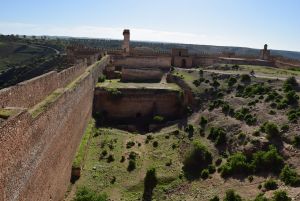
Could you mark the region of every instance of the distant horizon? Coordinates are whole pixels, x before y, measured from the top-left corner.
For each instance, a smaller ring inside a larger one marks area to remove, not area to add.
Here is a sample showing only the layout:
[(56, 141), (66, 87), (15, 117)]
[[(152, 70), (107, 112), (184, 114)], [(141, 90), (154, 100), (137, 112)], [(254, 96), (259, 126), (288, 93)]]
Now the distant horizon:
[(0, 14), (0, 32), (4, 34), (35, 35), (44, 35), (74, 37), (122, 39), (122, 31), (126, 28), (131, 29), (131, 39), (137, 41), (147, 41), (186, 44), (240, 47), (262, 49), (264, 44), (268, 44), (270, 49), (300, 52), (300, 11), (300, 1), (288, 0), (284, 1), (280, 0), (253, 0), (249, 1), (237, 0), (220, 1), (216, 0), (187, 0), (183, 2), (176, 0), (166, 0), (162, 1), (156, 0), (149, 1), (131, 0), (126, 1), (118, 0), (105, 1), (101, 0), (50, 0), (40, 1), (32, 0), (22, 1), (12, 0), (1, 2), (2, 10)]
[[(133, 42), (158, 43), (174, 44), (179, 45), (187, 45), (204, 46), (223, 47), (244, 48), (248, 49), (259, 50), (263, 49), (263, 45), (261, 48), (250, 47), (242, 46), (224, 45), (206, 44), (199, 44), (187, 43), (173, 42), (161, 41), (143, 40), (129, 40)], [(87, 39), (106, 40), (114, 40), (121, 41), (124, 39), (114, 38), (102, 38), (92, 37), (78, 36), (56, 35), (35, 35), (17, 34), (6, 34), (0, 33), (0, 35), (15, 35), (24, 36), (22, 35), (31, 36), (35, 36), (40, 37), (44, 36), (49, 37), (73, 38), (82, 39)], [(300, 53), (300, 51), (289, 50), (281, 49), (275, 49), (269, 48), (269, 44), (267, 44), (269, 50), (278, 51), (293, 52)]]

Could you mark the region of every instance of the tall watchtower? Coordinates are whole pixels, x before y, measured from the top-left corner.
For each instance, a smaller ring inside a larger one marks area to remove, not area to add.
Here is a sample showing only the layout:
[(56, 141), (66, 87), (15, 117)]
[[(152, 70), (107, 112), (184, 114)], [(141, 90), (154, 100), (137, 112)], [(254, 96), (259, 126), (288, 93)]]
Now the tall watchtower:
[(130, 30), (128, 29), (124, 29), (123, 34), (124, 38), (122, 47), (123, 51), (124, 54), (127, 55), (129, 54), (130, 50), (130, 44), (129, 46), (130, 40)]
[(268, 60), (270, 56), (270, 50), (268, 50), (268, 46), (266, 43), (264, 46), (264, 50), (263, 48), (260, 52), (260, 59), (264, 60)]

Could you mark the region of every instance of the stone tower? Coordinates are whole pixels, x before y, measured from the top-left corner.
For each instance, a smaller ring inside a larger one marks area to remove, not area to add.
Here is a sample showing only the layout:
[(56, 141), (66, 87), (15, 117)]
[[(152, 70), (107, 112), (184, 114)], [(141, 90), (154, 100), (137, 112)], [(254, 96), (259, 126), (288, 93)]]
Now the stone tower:
[(123, 52), (125, 55), (129, 55), (130, 49), (130, 44), (129, 46), (130, 40), (130, 30), (128, 29), (124, 29), (123, 34), (124, 38), (122, 47), (123, 51)]
[(260, 51), (260, 59), (265, 60), (269, 60), (270, 54), (270, 50), (268, 50), (268, 46), (266, 43), (264, 46), (264, 49)]

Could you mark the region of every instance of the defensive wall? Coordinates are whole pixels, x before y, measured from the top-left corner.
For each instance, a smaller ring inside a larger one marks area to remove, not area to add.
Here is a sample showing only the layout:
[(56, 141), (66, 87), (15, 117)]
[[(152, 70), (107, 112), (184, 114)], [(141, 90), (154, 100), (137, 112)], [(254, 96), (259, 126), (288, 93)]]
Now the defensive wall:
[(151, 117), (153, 115), (160, 115), (164, 117), (174, 118), (179, 117), (182, 113), (183, 103), (183, 97), (180, 90), (174, 90), (142, 88), (131, 88), (117, 89), (121, 93), (118, 95), (113, 94), (110, 90), (104, 88), (98, 87), (95, 89), (94, 104), (94, 111), (103, 114), (108, 118), (116, 119), (121, 118)]
[(59, 73), (52, 72), (17, 85), (0, 91), (1, 107), (23, 107), (17, 113), (10, 117), (0, 125), (0, 166), (1, 170), (0, 175), (0, 201), (42, 201), (46, 200), (57, 201), (62, 200), (69, 184), (71, 175), (72, 163), (75, 153), (92, 112), (92, 107), (94, 91), (94, 87), (100, 74), (109, 61), (109, 56), (104, 57), (99, 61), (95, 61), (99, 58), (99, 54), (89, 58), (89, 61), (94, 64), (90, 66), (87, 65), (88, 61), (86, 60), (79, 63), (73, 67)]
[(113, 56), (113, 60), (116, 67), (116, 68), (121, 67), (146, 67), (159, 68), (167, 70), (170, 68), (171, 64), (171, 57), (169, 56), (124, 56)]
[(124, 82), (143, 82), (147, 81), (152, 82), (160, 82), (160, 79), (161, 81), (163, 75), (163, 71), (157, 68), (131, 68), (123, 67), (122, 69), (121, 80)]

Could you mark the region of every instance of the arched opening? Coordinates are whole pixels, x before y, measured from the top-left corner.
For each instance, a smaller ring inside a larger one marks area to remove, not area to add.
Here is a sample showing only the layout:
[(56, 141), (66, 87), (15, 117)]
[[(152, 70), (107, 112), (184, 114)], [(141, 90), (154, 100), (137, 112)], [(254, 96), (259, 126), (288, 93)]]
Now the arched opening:
[(181, 56), (182, 55), (180, 50), (179, 52), (179, 56)]
[(182, 59), (181, 63), (181, 67), (184, 68), (186, 68), (186, 60), (184, 59)]

